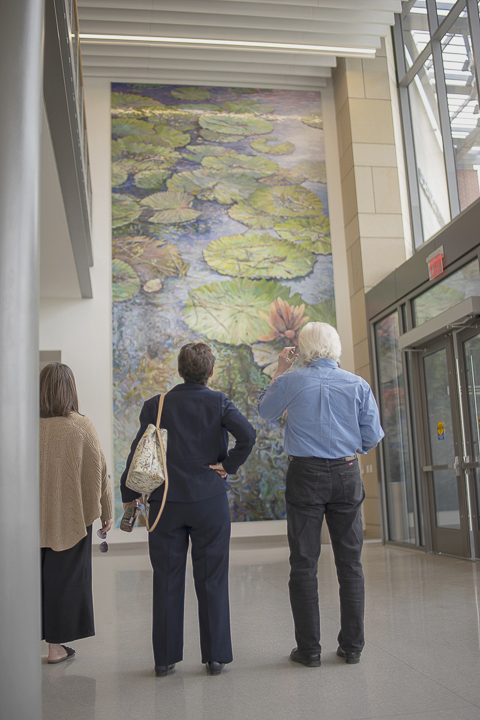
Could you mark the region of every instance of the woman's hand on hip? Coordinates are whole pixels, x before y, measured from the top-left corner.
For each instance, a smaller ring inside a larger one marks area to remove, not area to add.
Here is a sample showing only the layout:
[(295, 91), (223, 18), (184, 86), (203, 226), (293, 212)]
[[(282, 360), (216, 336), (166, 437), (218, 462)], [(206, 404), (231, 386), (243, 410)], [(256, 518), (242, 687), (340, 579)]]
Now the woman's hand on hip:
[(227, 477), (227, 473), (224, 468), (222, 464), (223, 463), (217, 463), (213, 465), (208, 466), (214, 470), (224, 479)]

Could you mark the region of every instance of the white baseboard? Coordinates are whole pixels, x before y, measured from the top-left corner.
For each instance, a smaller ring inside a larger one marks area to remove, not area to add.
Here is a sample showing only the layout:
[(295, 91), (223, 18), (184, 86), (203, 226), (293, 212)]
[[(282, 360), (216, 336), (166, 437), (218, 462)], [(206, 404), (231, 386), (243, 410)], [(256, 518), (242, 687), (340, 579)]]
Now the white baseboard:
[[(286, 536), (286, 520), (273, 520), (271, 521), (264, 521), (242, 522), (232, 523), (232, 530), (231, 534), (232, 538), (255, 537), (278, 536)], [(117, 545), (147, 542), (147, 530), (143, 527), (138, 528), (134, 528), (132, 532), (128, 533), (116, 528), (112, 529), (108, 534), (108, 543), (112, 545)], [(93, 545), (97, 545), (102, 542), (97, 536), (96, 532), (100, 527), (100, 522), (97, 520), (94, 524), (93, 541)]]

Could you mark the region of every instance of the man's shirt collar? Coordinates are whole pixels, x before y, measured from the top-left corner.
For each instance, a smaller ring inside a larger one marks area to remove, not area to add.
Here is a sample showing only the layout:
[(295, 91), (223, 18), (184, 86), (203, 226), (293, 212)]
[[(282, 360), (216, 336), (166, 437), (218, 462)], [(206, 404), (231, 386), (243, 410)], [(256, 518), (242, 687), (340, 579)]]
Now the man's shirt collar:
[(338, 364), (335, 360), (327, 358), (317, 358), (309, 363), (307, 367), (330, 367), (337, 368)]

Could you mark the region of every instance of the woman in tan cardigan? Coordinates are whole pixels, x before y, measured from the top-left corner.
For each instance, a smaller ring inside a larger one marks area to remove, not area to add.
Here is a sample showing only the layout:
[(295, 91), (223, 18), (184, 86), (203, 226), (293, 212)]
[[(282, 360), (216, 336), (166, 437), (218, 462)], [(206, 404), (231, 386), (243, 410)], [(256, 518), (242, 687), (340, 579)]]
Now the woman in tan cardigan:
[(91, 554), (93, 521), (101, 516), (103, 533), (109, 532), (113, 524), (113, 508), (112, 495), (104, 457), (95, 428), (89, 419), (79, 414), (77, 393), (73, 374), (69, 367), (60, 363), (52, 363), (44, 368), (40, 375), (40, 509), (42, 597), (42, 637), (49, 645), (48, 663), (54, 664), (74, 656), (75, 651), (62, 643), (94, 635)]

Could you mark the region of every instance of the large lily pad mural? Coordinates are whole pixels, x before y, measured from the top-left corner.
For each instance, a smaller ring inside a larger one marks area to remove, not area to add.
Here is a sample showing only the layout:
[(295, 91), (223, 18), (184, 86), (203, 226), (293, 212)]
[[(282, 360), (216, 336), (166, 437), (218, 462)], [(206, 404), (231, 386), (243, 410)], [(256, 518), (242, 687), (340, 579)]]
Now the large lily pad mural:
[(309, 321), (335, 322), (331, 246), (320, 93), (273, 90), (121, 84), (112, 84), (112, 258), (114, 410), (114, 433), (117, 525), (122, 512), (118, 483), (131, 442), (138, 429), (138, 417), (143, 400), (178, 384), (177, 357), (180, 347), (188, 341), (207, 341), (217, 358), (211, 388), (225, 392), (257, 428), (257, 445), (247, 462), (231, 480), (229, 499), (233, 521), (254, 521), (285, 517), (283, 432), (284, 420), (265, 422), (255, 414), (258, 395), (274, 373), (279, 352), (286, 345), (297, 345), (299, 331)]

